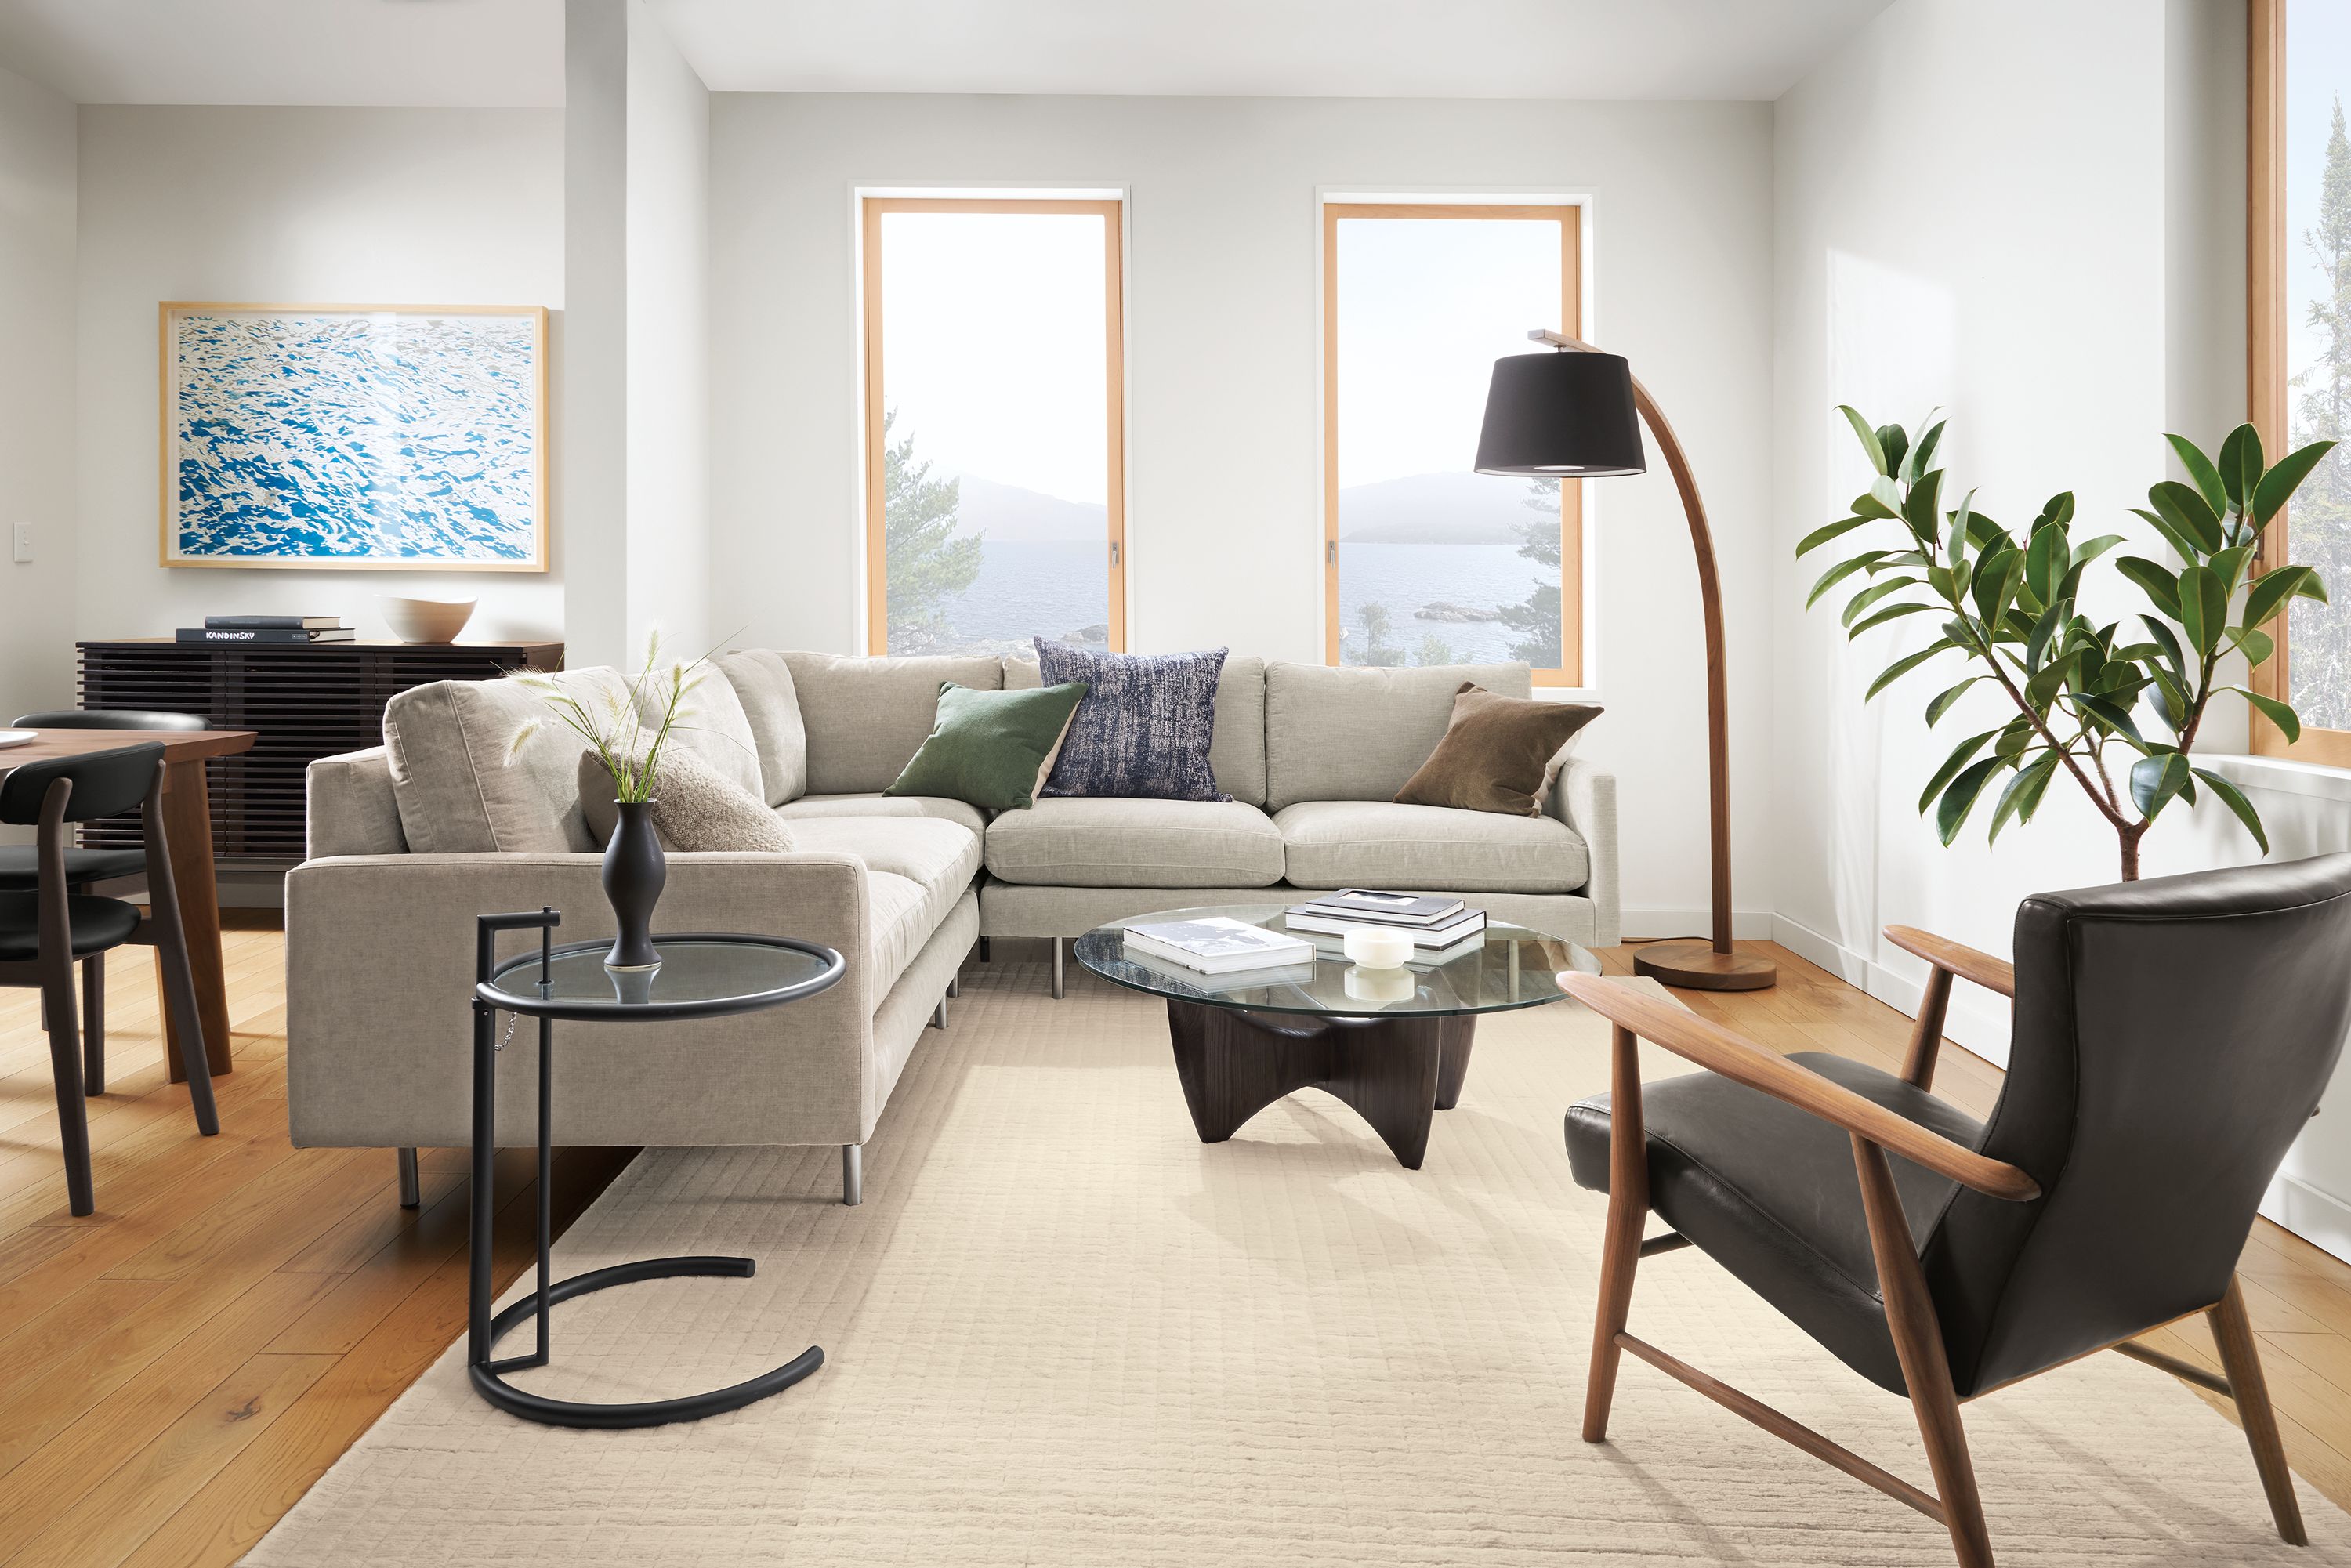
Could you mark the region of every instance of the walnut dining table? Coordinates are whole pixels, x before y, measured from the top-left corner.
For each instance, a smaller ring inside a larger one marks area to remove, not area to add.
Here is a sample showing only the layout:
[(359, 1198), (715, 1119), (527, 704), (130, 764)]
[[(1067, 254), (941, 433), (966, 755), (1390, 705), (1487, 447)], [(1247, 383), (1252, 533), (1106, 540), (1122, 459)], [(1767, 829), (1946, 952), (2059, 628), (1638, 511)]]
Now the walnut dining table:
[[(166, 767), (162, 811), (193, 976), (206, 1058), (214, 1077), (232, 1071), (229, 1025), (205, 764), (211, 758), (251, 750), (258, 736), (252, 730), (142, 731), (114, 729), (38, 729), (33, 741), (0, 749), (0, 780), (25, 765), (152, 742), (163, 746)], [(172, 1082), (184, 1081), (174, 1029), (165, 1017), (166, 1055)]]

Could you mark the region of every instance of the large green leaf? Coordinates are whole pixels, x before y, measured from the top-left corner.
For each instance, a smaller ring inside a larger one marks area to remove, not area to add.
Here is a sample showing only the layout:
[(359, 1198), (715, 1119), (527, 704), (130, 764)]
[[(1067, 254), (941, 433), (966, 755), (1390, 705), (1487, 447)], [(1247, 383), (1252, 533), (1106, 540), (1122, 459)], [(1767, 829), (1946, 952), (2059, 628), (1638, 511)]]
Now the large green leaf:
[(1936, 418), (1930, 413), (1928, 425), (1905, 460), (1912, 478), (1929, 470), (1934, 453), (1945, 428), (1944, 422)]
[(1875, 430), (1859, 412), (1848, 405), (1839, 405), (1838, 411), (1845, 416), (1855, 431), (1874, 467), (1879, 475), (1886, 475), (1888, 468), (1885, 453)]
[(2037, 738), (2038, 733), (2030, 718), (2021, 715), (2002, 728), (1992, 745), (1995, 755), (2012, 760), (2022, 756)]
[(2231, 637), (2235, 645), (2247, 660), (2249, 667), (2257, 667), (2273, 657), (2275, 652), (2275, 640), (2263, 632), (2242, 628), (2231, 628)]
[(2240, 687), (2229, 688), (2243, 695), (2250, 704), (2280, 730), (2289, 743), (2298, 740), (2301, 733), (2300, 722), (2294, 709), (2285, 702)]
[(1972, 597), (1980, 616), (1988, 622), (1996, 622), (2014, 596), (2023, 570), (2023, 554), (2010, 545), (1980, 558), (1972, 582)]
[(1951, 644), (1946, 641), (1939, 641), (1926, 648), (1896, 661), (1878, 674), (1865, 694), (1865, 702), (1871, 700), (1888, 685), (1938, 653), (1949, 650)]
[(2152, 486), (2148, 492), (2150, 503), (2161, 516), (2199, 544), (2201, 555), (2210, 555), (2224, 547), (2226, 532), (2218, 516), (2195, 489), (2176, 481), (2164, 480)]
[(2220, 579), (2206, 566), (2189, 565), (2179, 574), (2181, 609), (2180, 622), (2189, 643), (2199, 656), (2210, 656), (2218, 647), (2227, 624), (2227, 591)]
[(1841, 615), (1841, 622), (1849, 627), (1855, 619), (1873, 605), (1908, 587), (1920, 585), (1920, 580), (1915, 577), (1904, 576), (1877, 582), (1856, 592), (1848, 602)]
[(2299, 595), (2325, 601), (2325, 590), (2313, 568), (2299, 564), (2284, 564), (2260, 574), (2248, 593), (2241, 624), (2249, 628), (2263, 625), (2283, 608), (2289, 598)]
[(2192, 770), (2228, 807), (2246, 828), (2264, 855), (2269, 852), (2269, 842), (2258, 812), (2236, 786), (2220, 774), (2203, 768), (2197, 768)]
[(2184, 727), (2189, 704), (2182, 681), (2168, 670), (2158, 669), (2153, 673), (2150, 699), (2162, 720), (2177, 733)]
[(1846, 517), (1824, 526), (1805, 536), (1796, 548), (1794, 554), (1800, 558), (1813, 549), (1869, 522), (1870, 518), (1855, 516)]
[(1914, 601), (1896, 604), (1879, 609), (1852, 625), (1848, 631), (1849, 640), (1855, 639), (1875, 627), (1908, 615), (1939, 608), (1933, 604)]
[(2168, 801), (2188, 786), (2191, 773), (2185, 756), (2177, 750), (2166, 750), (2146, 756), (2134, 762), (2130, 775), (2131, 795), (2142, 816), (2152, 820)]
[(2265, 524), (2287, 504), (2287, 500), (2310, 472), (2335, 444), (2328, 440), (2311, 444), (2283, 456), (2261, 477), (2251, 509), (2256, 524)]
[(1849, 509), (1855, 515), (1874, 519), (1889, 519), (1898, 517), (1897, 511), (1882, 501), (1872, 492), (1865, 492), (1854, 498)]
[(2011, 818), (2028, 821), (2061, 760), (2060, 753), (2048, 751), (2020, 769), (2004, 789), (1997, 803), (1988, 835), (1995, 842), (2001, 831)]
[(2187, 666), (2181, 648), (2169, 626), (2149, 616), (2143, 615), (2138, 618), (2148, 629), (2151, 637), (2158, 643), (2174, 673), (2184, 678)]
[(2037, 528), (2032, 536), (2027, 551), (2026, 580), (2043, 605), (2053, 602), (2057, 596), (2059, 584), (2070, 565), (2070, 552), (2064, 528), (2048, 523)]
[(1919, 799), (1917, 808), (1921, 815), (1951, 780), (1999, 731), (1989, 730), (1966, 738), (1958, 743), (1928, 783)]
[(2126, 706), (2107, 697), (2076, 692), (2070, 699), (2078, 710), (2094, 719), (2107, 730), (2125, 735), (2135, 740), (2140, 739), (2139, 732)]
[(2243, 583), (2242, 572), (2253, 549), (2250, 544), (2241, 544), (2216, 552), (2207, 564), (2220, 580), (2226, 591), (2231, 594)]
[(2154, 527), (2176, 554), (2185, 562), (2196, 559), (2199, 553), (2188, 535), (2157, 512), (2145, 508), (2132, 508), (2133, 512)]
[(1903, 502), (1903, 518), (1922, 541), (1937, 541), (1939, 535), (1939, 493), (1942, 473), (1938, 470), (1929, 473), (1911, 486)]
[(2179, 577), (2156, 562), (2140, 557), (2126, 556), (2116, 561), (2116, 570), (2142, 589), (2164, 614), (2176, 622), (2182, 617)]
[(1875, 551), (1852, 558), (1829, 568), (1815, 583), (1807, 598), (1806, 606), (1808, 610), (1830, 590), (1848, 577), (1867, 568), (1889, 552)]
[(2028, 674), (2037, 674), (2041, 668), (2052, 642), (2063, 628), (2068, 616), (2068, 607), (2062, 603), (2051, 604), (2034, 622), (2026, 638), (2025, 663)]
[(2230, 503), (2227, 491), (2214, 465), (2193, 442), (2176, 434), (2170, 434), (2166, 437), (2193, 482), (2216, 516), (2229, 511)]
[(1991, 677), (1984, 674), (1975, 674), (1967, 677), (1942, 692), (1930, 701), (1925, 712), (1925, 722), (1930, 727), (1938, 723), (1955, 703), (1973, 685)]
[(2043, 526), (2054, 523), (2060, 526), (2069, 525), (2075, 512), (2075, 499), (2072, 492), (2062, 492), (2049, 498), (2032, 527), (2036, 530)]
[(1947, 848), (1954, 840), (1993, 773), (2013, 765), (2013, 759), (1995, 755), (1975, 762), (1959, 773), (1944, 791), (1937, 808), (1937, 826), (1940, 841)]
[(2249, 509), (2254, 503), (2259, 482), (2265, 466), (2259, 434), (2251, 423), (2241, 423), (2223, 440), (2217, 465), (2228, 499), (2241, 509)]

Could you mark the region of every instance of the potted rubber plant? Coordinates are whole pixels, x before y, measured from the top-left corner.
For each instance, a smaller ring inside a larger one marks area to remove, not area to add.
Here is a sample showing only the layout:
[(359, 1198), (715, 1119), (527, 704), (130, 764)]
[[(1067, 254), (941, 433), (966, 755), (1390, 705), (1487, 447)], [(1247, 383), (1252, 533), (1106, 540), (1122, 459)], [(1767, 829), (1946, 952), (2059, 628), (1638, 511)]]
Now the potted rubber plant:
[[(1900, 425), (1874, 426), (1851, 406), (1840, 406), (1876, 475), (1846, 512), (1799, 542), (1799, 558), (1837, 540), (1869, 545), (1832, 563), (1811, 589), (1807, 609), (1843, 586), (1852, 588), (1840, 616), (1851, 638), (1906, 616), (1933, 614), (1940, 635), (1880, 671), (1863, 700), (1954, 654), (1962, 671), (1926, 704), (1926, 723), (1936, 727), (1979, 685), (1999, 691), (2011, 716), (1956, 742), (1918, 798), (1949, 846), (1980, 802), (1991, 800), (1991, 838), (2012, 821), (2029, 821), (2059, 774), (2078, 786), (2116, 835), (2122, 880), (2138, 879), (2141, 840), (2168, 805), (2209, 792), (2238, 817), (2265, 853), (2269, 843), (2257, 810), (2234, 783), (2195, 762), (2191, 752), (2214, 695), (2233, 690), (2293, 740), (2301, 726), (2290, 704), (2224, 680), (2224, 661), (2232, 653), (2257, 668), (2276, 652), (2267, 627), (2295, 598), (2327, 599), (2319, 573), (2301, 563), (2255, 572), (2258, 538), (2333, 443), (2316, 442), (2268, 465), (2253, 426), (2239, 425), (2211, 456), (2181, 435), (2167, 436), (2189, 479), (2153, 485), (2146, 508), (2133, 508), (2174, 551), (2179, 568), (2124, 549), (2122, 535), (2076, 538), (2074, 497), (2053, 496), (2027, 527), (2013, 533), (1975, 508), (1972, 490), (1948, 505), (1946, 472), (1933, 462), (1945, 425), (1932, 417), (1915, 439)], [(2085, 585), (2094, 569), (2115, 573), (2136, 588), (2144, 606), (2124, 620), (2102, 623), (2083, 611)]]

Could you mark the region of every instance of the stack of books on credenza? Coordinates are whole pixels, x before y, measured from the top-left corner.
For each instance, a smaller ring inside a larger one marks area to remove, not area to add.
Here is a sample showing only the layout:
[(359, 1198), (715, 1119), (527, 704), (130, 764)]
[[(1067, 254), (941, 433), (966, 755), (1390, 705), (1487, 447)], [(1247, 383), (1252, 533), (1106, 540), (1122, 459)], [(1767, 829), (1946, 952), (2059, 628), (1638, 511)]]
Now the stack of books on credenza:
[(1318, 895), (1286, 911), (1285, 925), (1291, 930), (1340, 940), (1350, 931), (1373, 927), (1408, 934), (1414, 945), (1413, 964), (1443, 964), (1479, 949), (1488, 919), (1483, 910), (1469, 907), (1458, 898), (1367, 889), (1343, 889)]
[(196, 643), (303, 645), (356, 641), (356, 631), (342, 624), (340, 615), (315, 616), (287, 615), (210, 615), (202, 627), (178, 629), (176, 641)]

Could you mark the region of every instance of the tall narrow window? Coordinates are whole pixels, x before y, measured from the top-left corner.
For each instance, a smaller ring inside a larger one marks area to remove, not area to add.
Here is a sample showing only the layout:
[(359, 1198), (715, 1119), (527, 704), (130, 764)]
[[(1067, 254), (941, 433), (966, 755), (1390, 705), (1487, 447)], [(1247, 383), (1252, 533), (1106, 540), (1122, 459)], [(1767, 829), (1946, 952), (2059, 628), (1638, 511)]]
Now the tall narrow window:
[(2249, 389), (2252, 415), (2270, 460), (2314, 441), (2342, 442), (2304, 479), (2284, 514), (2266, 528), (2261, 565), (2266, 570), (2291, 559), (2314, 565), (2329, 587), (2332, 604), (2295, 599), (2285, 617), (2271, 625), (2278, 655), (2253, 672), (2255, 686), (2294, 706), (2304, 727), (2295, 744), (2255, 713), (2252, 718), (2254, 750), (2333, 766), (2351, 766), (2351, 136), (2346, 136), (2346, 99), (2351, 98), (2351, 13), (2336, 0), (2252, 0), (2249, 9)]
[(868, 652), (879, 653), (1026, 652), (1032, 634), (1122, 650), (1124, 639), (1120, 204), (1117, 201), (867, 198), (862, 202)]
[(1325, 656), (1331, 664), (1376, 666), (1524, 659), (1540, 685), (1581, 684), (1580, 484), (1476, 475), (1471, 469), (1493, 360), (1532, 349), (1525, 334), (1535, 327), (1580, 333), (1578, 209), (1573, 206), (1328, 203), (1324, 206)]

